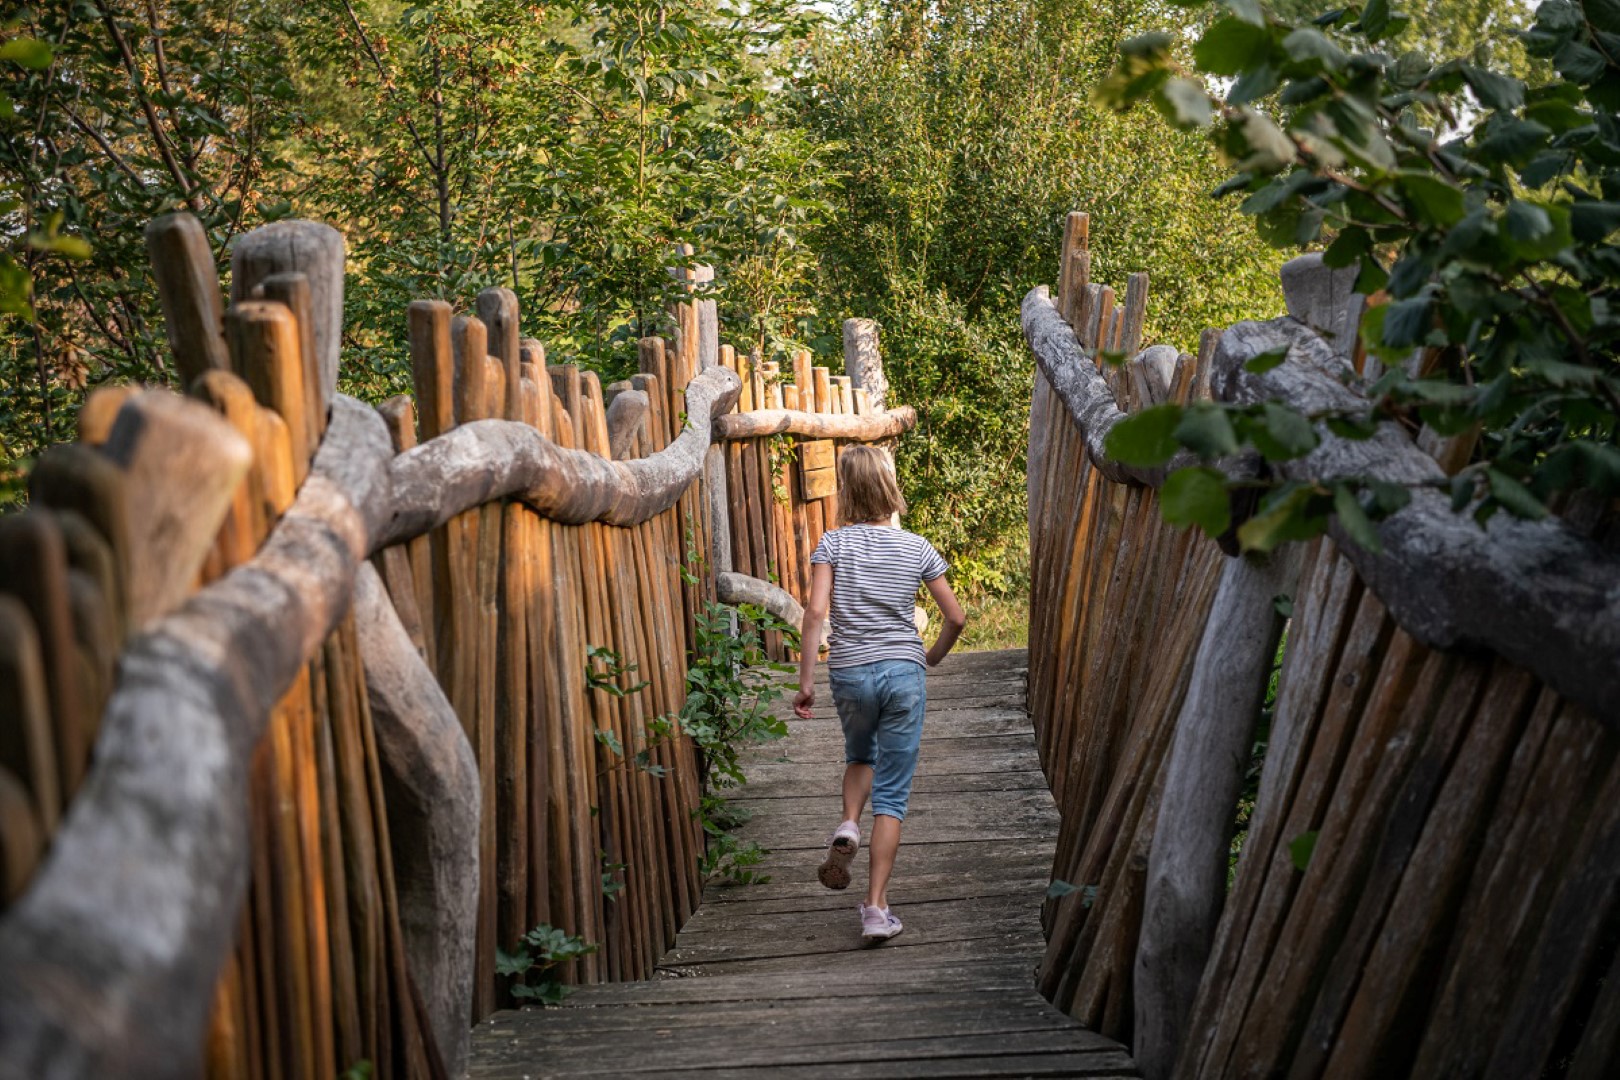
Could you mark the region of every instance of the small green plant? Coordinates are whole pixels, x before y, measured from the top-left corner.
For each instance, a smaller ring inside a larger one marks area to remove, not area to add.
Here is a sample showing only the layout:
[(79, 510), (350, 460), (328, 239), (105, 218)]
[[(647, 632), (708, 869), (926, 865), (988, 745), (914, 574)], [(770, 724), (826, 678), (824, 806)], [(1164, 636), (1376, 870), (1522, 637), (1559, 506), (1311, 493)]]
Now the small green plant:
[(556, 977), (557, 970), (563, 965), (596, 952), (598, 947), (555, 927), (543, 924), (526, 933), (513, 951), (497, 950), (496, 973), (514, 978), (510, 991), (513, 997), (522, 1001), (534, 1001), (550, 1005), (560, 1004), (574, 989)]
[(374, 1067), (370, 1059), (362, 1059), (357, 1061), (340, 1074), (340, 1080), (372, 1080), (374, 1073)]
[(747, 782), (740, 758), (744, 748), (785, 737), (787, 726), (770, 708), (791, 687), (766, 673), (792, 671), (791, 666), (771, 661), (763, 646), (763, 632), (774, 630), (787, 636), (791, 645), (797, 645), (797, 628), (759, 608), (746, 604), (738, 608), (738, 633), (731, 634), (731, 612), (712, 601), (697, 615), (693, 655), (687, 678), (687, 694), (679, 725), (697, 745), (702, 795), (697, 814), (707, 839), (702, 869), (705, 876), (737, 884), (762, 883), (770, 879), (755, 869), (768, 853), (755, 842), (740, 842), (731, 834), (747, 818), (723, 794)]

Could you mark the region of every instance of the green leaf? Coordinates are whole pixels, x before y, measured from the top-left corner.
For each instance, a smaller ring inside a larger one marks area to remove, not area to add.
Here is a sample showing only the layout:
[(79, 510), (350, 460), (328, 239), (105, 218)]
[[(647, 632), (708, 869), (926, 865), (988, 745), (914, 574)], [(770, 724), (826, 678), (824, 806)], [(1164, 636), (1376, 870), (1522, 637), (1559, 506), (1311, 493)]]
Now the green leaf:
[(1329, 68), (1336, 69), (1343, 67), (1347, 60), (1347, 54), (1319, 30), (1309, 27), (1302, 27), (1292, 31), (1282, 40), (1282, 48), (1295, 62), (1319, 61)]
[(1313, 504), (1319, 495), (1315, 488), (1307, 486), (1279, 489), (1283, 493), (1268, 509), (1239, 526), (1237, 534), (1241, 549), (1245, 552), (1269, 553), (1282, 542), (1309, 539), (1319, 534), (1325, 522), (1325, 516), (1316, 510)]
[(1269, 29), (1238, 18), (1228, 16), (1219, 19), (1200, 37), (1193, 50), (1195, 60), (1201, 70), (1218, 75), (1235, 76), (1256, 65), (1271, 53), (1272, 37)]
[(1212, 107), (1207, 93), (1201, 85), (1182, 78), (1171, 78), (1166, 81), (1159, 91), (1160, 110), (1172, 124), (1184, 129), (1208, 127), (1212, 119)]
[(1531, 491), (1517, 480), (1496, 468), (1486, 468), (1486, 475), (1491, 493), (1502, 506), (1517, 517), (1538, 520), (1547, 516), (1547, 508)]
[(1317, 844), (1319, 833), (1315, 829), (1296, 836), (1289, 844), (1289, 852), (1292, 863), (1298, 870), (1303, 871), (1307, 869)]
[(1167, 478), (1160, 492), (1161, 513), (1165, 522), (1178, 526), (1196, 525), (1212, 538), (1218, 537), (1227, 531), (1231, 520), (1229, 500), (1224, 475), (1209, 467), (1190, 467), (1174, 471)]
[(1369, 41), (1375, 43), (1383, 38), (1390, 29), (1392, 18), (1388, 0), (1369, 0), (1363, 8), (1359, 22), (1362, 30)]
[(1269, 461), (1287, 461), (1303, 456), (1316, 448), (1319, 440), (1309, 420), (1289, 406), (1273, 401), (1267, 401), (1262, 405), (1259, 417), (1251, 417), (1245, 427), (1245, 435)]
[(1584, 243), (1597, 243), (1602, 241), (1611, 233), (1620, 228), (1620, 202), (1612, 202), (1591, 200), (1575, 202), (1570, 206), (1570, 225), (1573, 236)]
[(1405, 198), (1429, 221), (1448, 226), (1462, 219), (1466, 211), (1464, 192), (1430, 173), (1407, 170), (1397, 173), (1397, 184)]
[(1109, 432), (1105, 440), (1105, 450), (1110, 458), (1130, 466), (1148, 468), (1161, 465), (1170, 460), (1178, 448), (1175, 433), (1182, 415), (1182, 407), (1172, 404), (1164, 404), (1145, 409), (1118, 422)]
[(1046, 897), (1050, 899), (1059, 899), (1078, 891), (1078, 887), (1066, 881), (1059, 879), (1054, 879), (1046, 892)]
[(1221, 406), (1209, 403), (1195, 403), (1187, 408), (1174, 433), (1176, 440), (1206, 459), (1218, 458), (1237, 453), (1240, 444), (1226, 410)]
[(1334, 487), (1334, 509), (1340, 525), (1357, 545), (1372, 553), (1381, 553), (1382, 547), (1377, 532), (1354, 492), (1348, 485), (1341, 483)]
[(47, 68), (51, 64), (54, 54), (52, 47), (46, 42), (30, 37), (17, 37), (0, 44), (0, 60), (13, 62), (23, 67), (36, 70)]
[(1464, 79), (1485, 108), (1504, 111), (1520, 108), (1524, 102), (1524, 83), (1517, 79), (1496, 73), (1474, 65), (1463, 64), (1460, 69)]
[(1486, 136), (1476, 147), (1476, 154), (1483, 160), (1500, 162), (1517, 166), (1527, 162), (1550, 140), (1552, 132), (1544, 125), (1531, 120), (1514, 119), (1488, 126)]
[(1286, 360), (1289, 353), (1288, 347), (1284, 346), (1279, 348), (1268, 350), (1257, 355), (1245, 362), (1244, 367), (1246, 371), (1257, 374), (1261, 374), (1276, 368)]

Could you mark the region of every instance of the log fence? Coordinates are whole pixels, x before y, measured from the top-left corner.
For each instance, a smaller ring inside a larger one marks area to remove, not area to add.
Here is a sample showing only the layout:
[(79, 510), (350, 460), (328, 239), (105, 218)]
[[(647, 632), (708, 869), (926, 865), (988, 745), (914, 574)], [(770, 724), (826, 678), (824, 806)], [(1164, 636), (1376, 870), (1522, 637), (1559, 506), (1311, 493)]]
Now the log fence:
[[(604, 388), (594, 372), (548, 363), (542, 343), (523, 337), (517, 296), (488, 288), (460, 315), (446, 301), (418, 300), (406, 312), (414, 393), (372, 408), (337, 394), (344, 244), (336, 230), (302, 221), (274, 224), (237, 240), (227, 307), (200, 224), (182, 214), (154, 221), (146, 234), (184, 395), (127, 386), (99, 390), (81, 411), (79, 441), (48, 450), (32, 473), (29, 510), (0, 519), (0, 1041), (0, 1075), (332, 1076), (364, 1060), (378, 1077), (462, 1074), (471, 1022), (513, 999), (495, 958), (536, 925), (551, 925), (598, 946), (559, 972), (573, 983), (646, 978), (702, 897), (698, 751), (687, 736), (651, 737), (653, 719), (680, 715), (695, 620), (722, 592), (784, 610), (792, 597), (763, 578), (792, 563), (785, 522), (824, 527), (819, 502), (777, 500), (765, 434), (724, 435), (727, 424), (767, 418), (789, 439), (891, 439), (911, 425), (909, 409), (881, 414), (823, 367), (785, 389), (725, 344), (700, 272), (684, 272), (691, 295), (671, 309), (672, 337), (641, 340), (637, 375)], [(709, 562), (713, 533), (749, 543), (740, 573)], [(732, 452), (740, 480), (704, 467)]]
[[(1094, 281), (1087, 215), (1069, 215), (1056, 297), (1039, 288), (1024, 301), (1023, 326), (1036, 360), (1029, 457), (1032, 611), (1029, 694), (1038, 747), (1063, 817), (1053, 877), (1065, 884), (1044, 911), (1049, 944), (1038, 977), (1043, 993), (1090, 1028), (1131, 1044), (1145, 1076), (1608, 1076), (1620, 1054), (1620, 790), (1620, 697), (1616, 693), (1616, 506), (1578, 521), (1494, 521), (1486, 530), (1435, 505), (1421, 485), (1443, 469), (1389, 422), (1365, 445), (1324, 438), (1289, 478), (1375, 477), (1418, 486), (1412, 505), (1379, 525), (1384, 552), (1367, 552), (1338, 531), (1259, 561), (1161, 520), (1157, 489), (1167, 470), (1127, 469), (1101, 451), (1108, 429), (1135, 409), (1204, 397), (1342, 404), (1366, 358), (1343, 334), (1363, 300), (1313, 255), (1292, 262), (1282, 275), (1291, 317), (1204, 334), (1198, 356), (1139, 344), (1147, 275), (1130, 276), (1122, 315), (1111, 289)], [(1242, 779), (1256, 737), (1267, 742), (1260, 784), (1230, 888), (1227, 868)], [(1268, 733), (1256, 730), (1284, 623), (1288, 634)], [(1246, 361), (1281, 345), (1289, 358), (1265, 376), (1246, 371)], [(1229, 475), (1253, 475), (1255, 461), (1222, 461)], [(1442, 462), (1457, 449), (1420, 436)], [(1123, 365), (1102, 364), (1104, 351), (1127, 354)]]

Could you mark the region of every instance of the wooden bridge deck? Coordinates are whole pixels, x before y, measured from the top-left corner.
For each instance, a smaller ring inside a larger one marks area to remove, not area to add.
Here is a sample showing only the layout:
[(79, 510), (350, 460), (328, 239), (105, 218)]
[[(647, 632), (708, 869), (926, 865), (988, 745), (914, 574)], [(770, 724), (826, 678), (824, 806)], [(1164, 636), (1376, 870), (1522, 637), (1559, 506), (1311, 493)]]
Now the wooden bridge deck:
[(1038, 914), (1048, 879), (1058, 818), (1038, 766), (1024, 705), (1025, 653), (959, 654), (931, 675), (922, 756), (890, 899), (907, 928), (901, 936), (877, 948), (862, 948), (856, 910), (866, 876), (863, 850), (849, 891), (828, 892), (814, 878), (826, 835), (837, 822), (842, 744), (823, 673), (815, 719), (790, 722), (790, 737), (756, 752), (742, 803), (755, 813), (740, 835), (769, 847), (768, 884), (711, 888), (650, 982), (584, 988), (560, 1008), (503, 1012), (480, 1024), (474, 1033), (472, 1077), (499, 1078), (651, 1074), (661, 1076), (906, 1077), (1133, 1076), (1134, 1066), (1120, 1045), (1081, 1028), (1034, 992), (1031, 974), (1043, 947)]

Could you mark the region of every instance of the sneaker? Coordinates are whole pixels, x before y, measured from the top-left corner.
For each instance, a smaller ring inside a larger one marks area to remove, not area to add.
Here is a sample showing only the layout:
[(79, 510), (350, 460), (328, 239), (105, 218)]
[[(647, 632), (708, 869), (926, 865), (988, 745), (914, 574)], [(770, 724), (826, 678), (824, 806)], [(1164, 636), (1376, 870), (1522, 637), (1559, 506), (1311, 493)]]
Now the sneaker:
[(860, 832), (857, 822), (850, 820), (842, 823), (830, 838), (826, 857), (818, 871), (818, 879), (827, 888), (837, 890), (847, 888), (851, 880), (849, 867), (859, 848)]
[(862, 904), (859, 907), (862, 925), (862, 936), (868, 944), (876, 944), (899, 935), (903, 929), (901, 921), (886, 907), (869, 906)]

